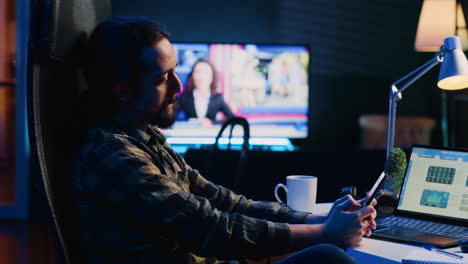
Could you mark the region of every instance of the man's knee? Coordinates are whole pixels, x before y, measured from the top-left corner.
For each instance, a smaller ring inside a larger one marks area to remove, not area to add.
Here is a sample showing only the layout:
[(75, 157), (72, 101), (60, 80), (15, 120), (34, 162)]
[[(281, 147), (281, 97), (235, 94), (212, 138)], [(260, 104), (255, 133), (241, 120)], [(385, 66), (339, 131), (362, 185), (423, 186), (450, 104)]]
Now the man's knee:
[[(300, 264), (304, 263), (325, 264), (333, 263), (346, 264), (354, 264), (355, 262), (352, 258), (345, 253), (345, 251), (331, 244), (321, 244), (319, 245), (313, 246), (302, 250), (294, 254), (291, 259), (287, 258), (284, 263), (294, 263)], [(287, 261), (288, 259), (292, 262)], [(283, 263), (281, 261), (278, 263)]]
[[(349, 256), (348, 256), (344, 250), (334, 245), (330, 244), (321, 244), (310, 248), (312, 256), (314, 256), (322, 261), (325, 261), (322, 263), (341, 263), (345, 264), (350, 263), (355, 263), (355, 261)], [(318, 262), (316, 263), (320, 263), (322, 262)]]

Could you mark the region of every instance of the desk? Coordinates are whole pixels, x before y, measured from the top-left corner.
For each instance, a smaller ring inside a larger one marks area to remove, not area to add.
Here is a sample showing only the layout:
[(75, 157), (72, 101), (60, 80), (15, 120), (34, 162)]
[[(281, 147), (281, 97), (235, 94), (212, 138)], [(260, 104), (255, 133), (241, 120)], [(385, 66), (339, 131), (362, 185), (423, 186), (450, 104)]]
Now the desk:
[[(398, 243), (380, 240), (365, 237), (359, 247), (355, 248), (351, 248), (347, 250), (347, 253), (355, 259), (360, 264), (372, 264), (376, 263), (381, 264), (394, 264), (401, 263), (401, 259), (412, 251), (421, 247), (413, 245), (401, 243)], [(318, 203), (312, 213), (323, 214), (327, 214), (333, 203)], [(461, 252), (457, 246), (446, 250), (453, 252)]]

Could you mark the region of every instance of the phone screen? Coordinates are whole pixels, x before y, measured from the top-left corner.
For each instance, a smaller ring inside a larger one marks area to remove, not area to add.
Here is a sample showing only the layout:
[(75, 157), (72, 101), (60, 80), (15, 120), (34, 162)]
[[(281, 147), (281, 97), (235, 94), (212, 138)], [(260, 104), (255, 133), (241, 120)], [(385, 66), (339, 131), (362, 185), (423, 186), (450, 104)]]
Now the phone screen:
[(387, 176), (384, 171), (381, 174), (369, 192), (367, 193), (365, 203), (364, 201), (364, 206), (368, 206), (376, 196), (378, 193), (378, 192), (383, 185), (387, 177)]

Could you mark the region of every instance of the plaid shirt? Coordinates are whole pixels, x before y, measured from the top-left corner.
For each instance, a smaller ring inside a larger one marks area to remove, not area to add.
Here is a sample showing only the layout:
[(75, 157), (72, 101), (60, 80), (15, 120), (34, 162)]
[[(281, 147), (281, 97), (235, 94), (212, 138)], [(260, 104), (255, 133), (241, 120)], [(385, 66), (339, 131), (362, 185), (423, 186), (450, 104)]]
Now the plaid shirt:
[(287, 223), (304, 223), (306, 213), (293, 211), (287, 207), (278, 203), (253, 201), (204, 179), (198, 172), (185, 163), (184, 159), (168, 145), (164, 136), (155, 129), (148, 127), (147, 132), (127, 126), (121, 121), (115, 121), (110, 124), (92, 128), (88, 132), (77, 160), (73, 176), (73, 188), (76, 193), (82, 245), (89, 255), (88, 263), (165, 263), (169, 264), (204, 263), (216, 263), (218, 259), (254, 258), (268, 255), (286, 253), (290, 247), (290, 229)]

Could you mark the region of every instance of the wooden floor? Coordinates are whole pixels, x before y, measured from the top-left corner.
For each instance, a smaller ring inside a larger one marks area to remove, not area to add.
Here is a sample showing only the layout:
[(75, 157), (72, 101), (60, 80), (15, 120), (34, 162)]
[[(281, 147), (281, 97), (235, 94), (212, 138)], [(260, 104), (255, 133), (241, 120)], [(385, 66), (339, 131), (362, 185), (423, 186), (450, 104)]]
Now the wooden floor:
[(54, 243), (51, 233), (47, 225), (28, 222), (0, 222), (0, 264), (61, 264)]

